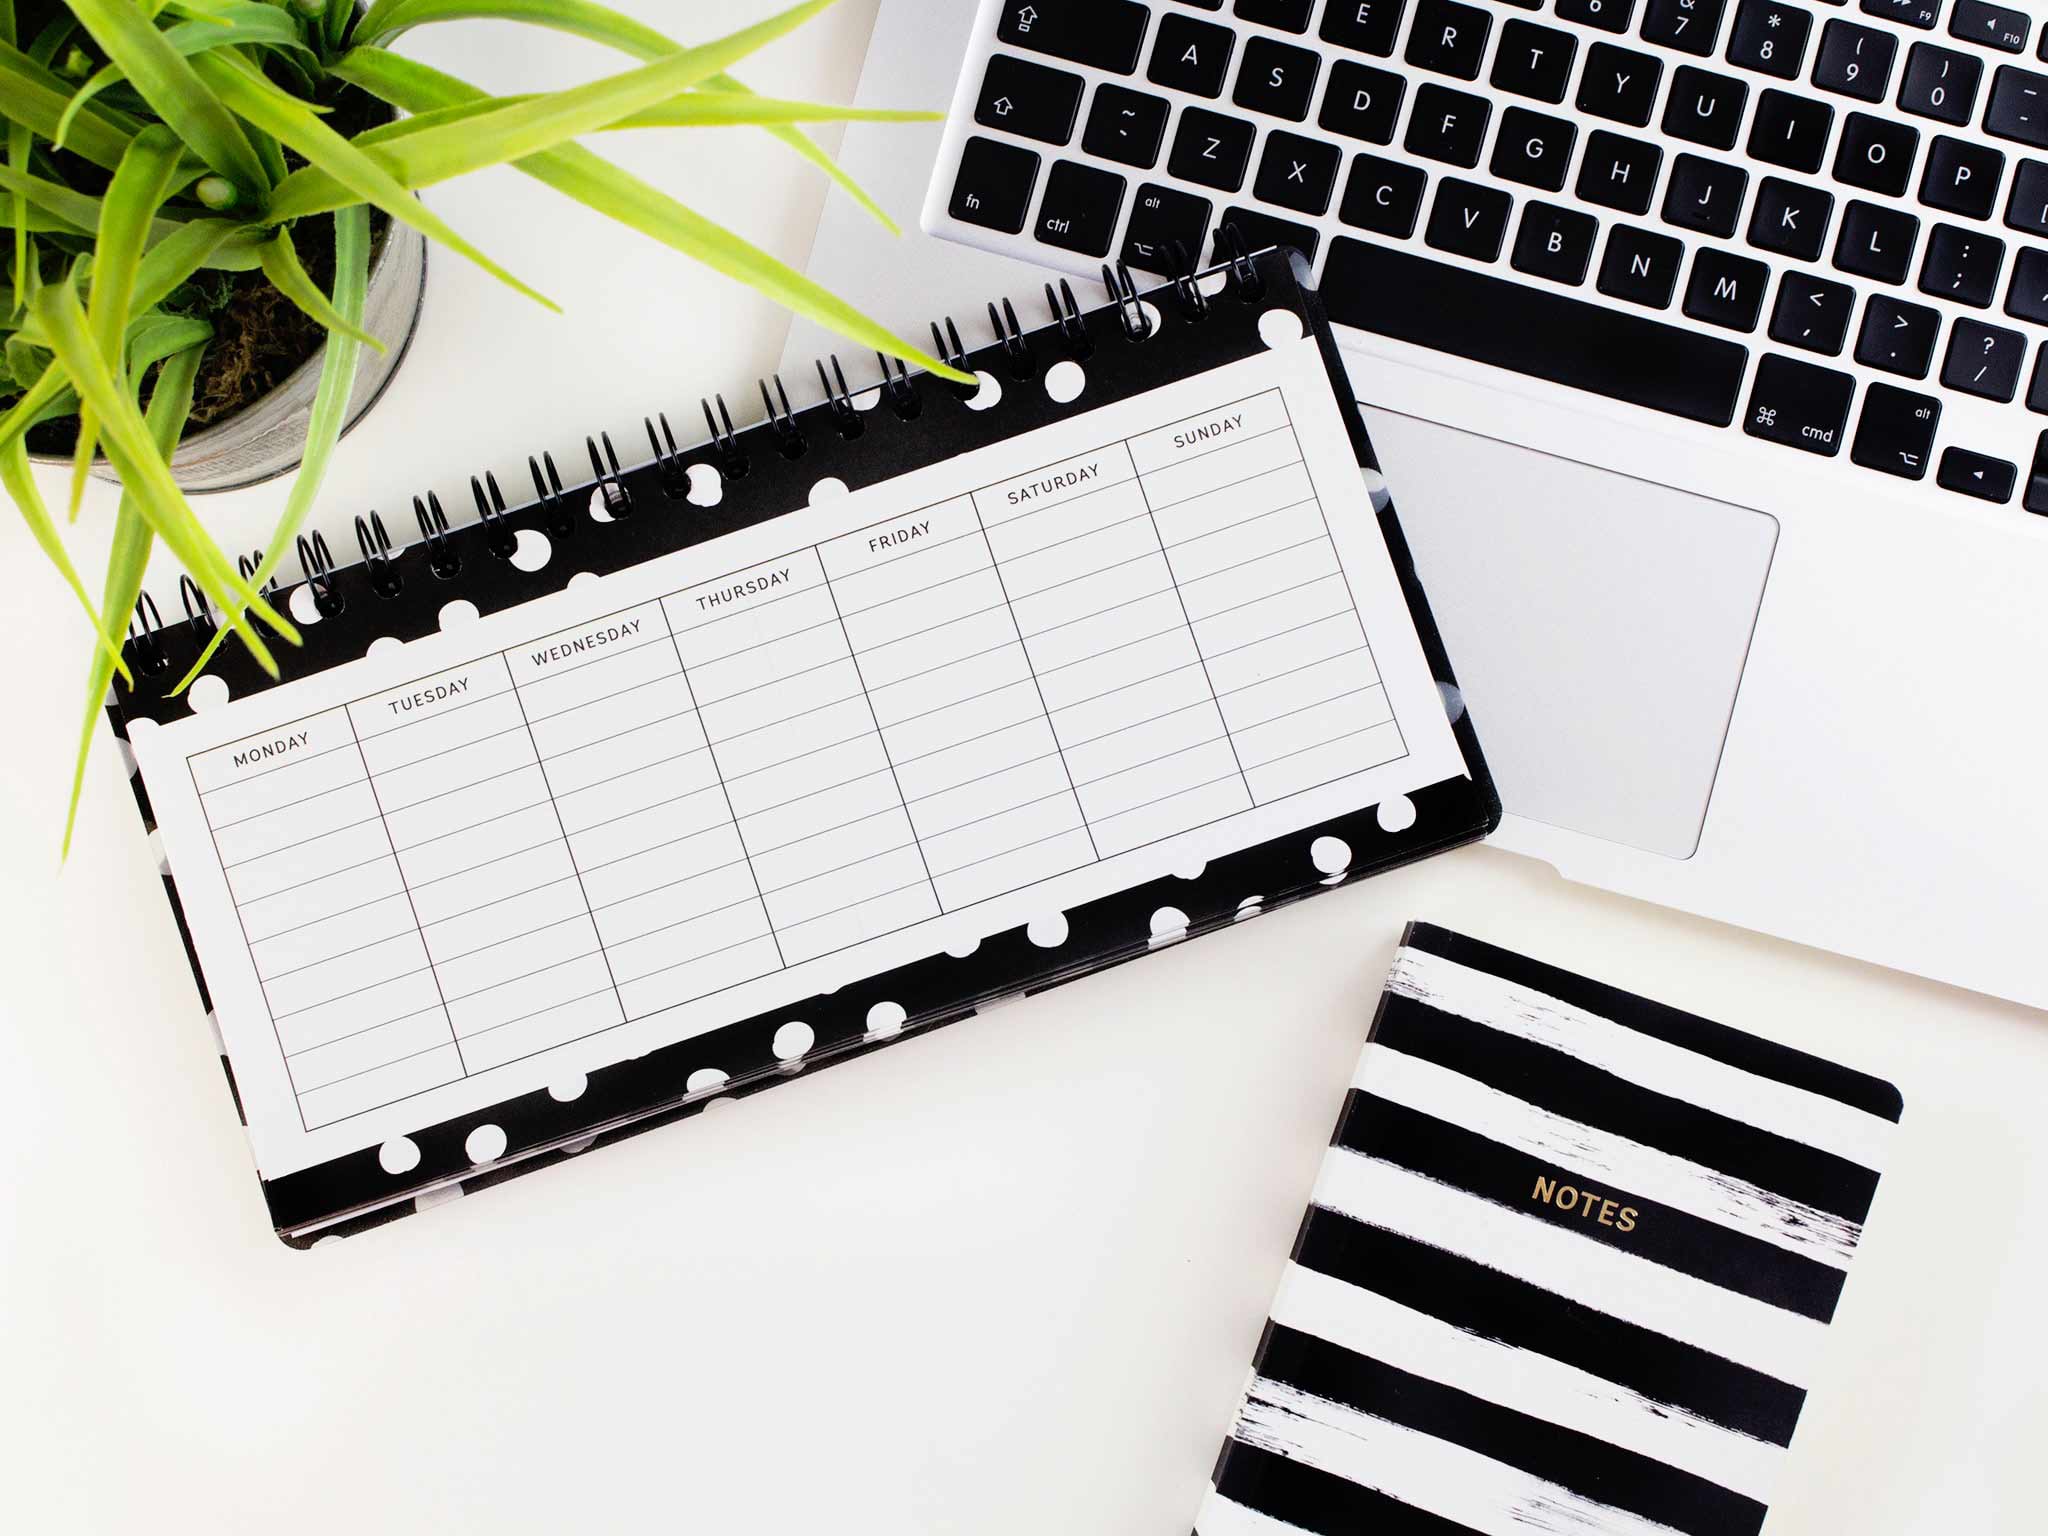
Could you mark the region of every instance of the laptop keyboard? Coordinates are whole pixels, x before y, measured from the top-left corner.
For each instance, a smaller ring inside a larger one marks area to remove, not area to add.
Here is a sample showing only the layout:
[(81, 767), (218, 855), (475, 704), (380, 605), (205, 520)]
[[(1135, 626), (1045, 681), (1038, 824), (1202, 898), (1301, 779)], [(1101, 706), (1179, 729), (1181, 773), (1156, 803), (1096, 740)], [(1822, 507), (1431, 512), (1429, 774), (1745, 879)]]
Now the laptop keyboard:
[(1006, 0), (967, 66), (979, 79), (957, 164), (940, 170), (948, 214), (979, 243), (1086, 271), (1107, 258), (1163, 274), (1177, 245), (1214, 254), (1228, 223), (1251, 245), (1291, 244), (1312, 259), (1334, 322), (1717, 427), (1736, 427), (1760, 442), (2048, 515), (2048, 224), (2048, 31), (2019, 6), (1987, 0), (1488, 0)]

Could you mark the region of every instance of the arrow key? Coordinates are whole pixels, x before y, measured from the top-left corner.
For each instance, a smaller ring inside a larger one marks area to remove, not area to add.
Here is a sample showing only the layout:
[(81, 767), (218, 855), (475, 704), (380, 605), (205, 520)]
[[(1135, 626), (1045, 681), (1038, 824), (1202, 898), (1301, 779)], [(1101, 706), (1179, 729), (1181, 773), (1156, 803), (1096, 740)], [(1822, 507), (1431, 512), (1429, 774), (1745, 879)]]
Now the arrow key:
[(1085, 83), (1080, 76), (999, 53), (990, 57), (974, 112), (974, 121), (985, 127), (1055, 145), (1065, 145), (1072, 136)]
[(1855, 294), (1849, 287), (1796, 270), (1787, 270), (1782, 277), (1770, 327), (1771, 338), (1779, 343), (1830, 356), (1841, 354), (1854, 308)]
[(2016, 478), (2016, 468), (2012, 463), (1952, 445), (1942, 453), (1937, 472), (1937, 483), (1946, 490), (2003, 504), (2010, 499)]
[(1852, 447), (1851, 459), (1861, 466), (1915, 481), (1924, 479), (1941, 410), (1939, 400), (1882, 383), (1872, 383), (1869, 388)]

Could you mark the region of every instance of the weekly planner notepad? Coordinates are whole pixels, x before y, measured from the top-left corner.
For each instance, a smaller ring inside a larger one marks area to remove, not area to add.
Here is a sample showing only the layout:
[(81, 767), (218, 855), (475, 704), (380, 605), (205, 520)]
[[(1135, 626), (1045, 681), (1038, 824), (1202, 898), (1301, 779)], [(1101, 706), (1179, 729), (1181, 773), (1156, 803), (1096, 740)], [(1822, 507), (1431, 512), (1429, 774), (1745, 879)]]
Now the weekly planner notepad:
[(394, 552), (379, 524), (363, 525), (364, 562), (342, 569), (309, 545), (304, 583), (283, 596), (305, 633), (272, 684), (231, 640), (188, 696), (170, 692), (211, 632), (203, 609), (132, 642), (138, 684), (116, 702), (278, 1231), (297, 1240), (349, 1228), (870, 1048), (1486, 831), (1499, 808), (1415, 580), (1319, 312), (1283, 255), (1271, 253), (1087, 313), (1054, 292), (1056, 324), (1025, 334), (997, 311), (998, 343), (964, 358), (984, 381), (971, 400), (933, 378), (901, 375), (858, 397), (822, 369), (826, 401), (735, 434), (711, 409), (712, 441), (688, 450), (651, 423), (652, 461), (624, 469), (609, 438), (591, 443), (592, 478), (564, 487), (552, 462), (533, 465), (534, 499), (509, 508), (495, 482), (473, 482), (481, 519), (457, 529), (423, 502), (418, 542)]

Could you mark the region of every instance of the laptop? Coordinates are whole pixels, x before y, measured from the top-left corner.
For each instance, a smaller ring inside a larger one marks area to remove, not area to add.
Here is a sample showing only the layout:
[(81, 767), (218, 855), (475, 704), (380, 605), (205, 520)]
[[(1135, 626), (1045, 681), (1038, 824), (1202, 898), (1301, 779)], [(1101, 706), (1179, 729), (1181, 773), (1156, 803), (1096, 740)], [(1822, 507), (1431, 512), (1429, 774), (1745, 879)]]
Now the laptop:
[[(1497, 840), (1575, 880), (2025, 1003), (2048, 1004), (2048, 468), (2048, 21), (1983, 0), (1801, 5), (1774, 0), (882, 0), (858, 92), (862, 105), (948, 105), (943, 127), (850, 126), (840, 159), (910, 229), (894, 239), (842, 197), (826, 205), (810, 274), (895, 324), (977, 320), (992, 297), (1040, 307), (1047, 277), (1090, 278), (1120, 260), (1145, 280), (1188, 252), (1281, 242), (1309, 258), (1509, 813)], [(804, 370), (833, 340), (799, 324), (785, 361)]]

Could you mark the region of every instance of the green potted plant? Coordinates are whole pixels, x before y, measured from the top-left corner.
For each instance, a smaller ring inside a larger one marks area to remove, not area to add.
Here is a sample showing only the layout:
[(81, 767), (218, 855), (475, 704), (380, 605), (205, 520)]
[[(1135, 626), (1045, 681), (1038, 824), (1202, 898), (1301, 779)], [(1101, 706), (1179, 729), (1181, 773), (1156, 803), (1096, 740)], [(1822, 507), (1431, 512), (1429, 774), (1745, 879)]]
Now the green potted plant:
[[(554, 308), (432, 212), (419, 191), (476, 169), (503, 163), (861, 343), (960, 381), (967, 379), (777, 261), (576, 141), (604, 131), (755, 124), (775, 134), (887, 219), (801, 130), (802, 123), (850, 119), (929, 120), (934, 113), (865, 111), (758, 97), (726, 71), (835, 2), (811, 0), (715, 41), (690, 46), (587, 0), (215, 0), (0, 0), (0, 219), (7, 278), (0, 285), (0, 481), (93, 625), (94, 646), (70, 812), (153, 542), (162, 540), (222, 617), (217, 643), (232, 635), (275, 675), (271, 637), (296, 644), (296, 630), (260, 593), (310, 511), (339, 436), (396, 368), (419, 305), (426, 242), (433, 242)], [(391, 50), (408, 30), (484, 17), (550, 28), (607, 44), (638, 63), (558, 93), (499, 97)], [(108, 567), (95, 604), (30, 471), (36, 452), (71, 463), (70, 517), (96, 467), (122, 486)], [(262, 565), (244, 577), (194, 514), (187, 492), (258, 479), (299, 464)]]

